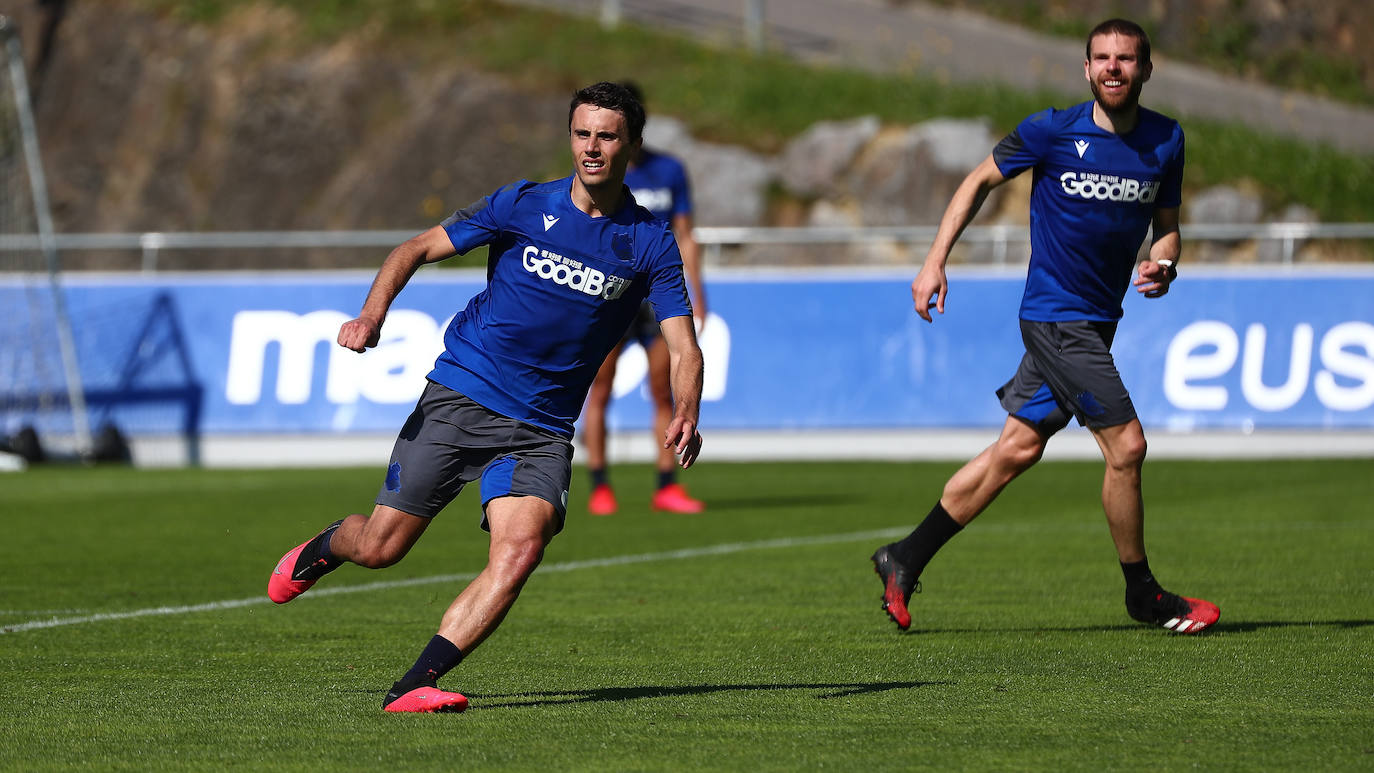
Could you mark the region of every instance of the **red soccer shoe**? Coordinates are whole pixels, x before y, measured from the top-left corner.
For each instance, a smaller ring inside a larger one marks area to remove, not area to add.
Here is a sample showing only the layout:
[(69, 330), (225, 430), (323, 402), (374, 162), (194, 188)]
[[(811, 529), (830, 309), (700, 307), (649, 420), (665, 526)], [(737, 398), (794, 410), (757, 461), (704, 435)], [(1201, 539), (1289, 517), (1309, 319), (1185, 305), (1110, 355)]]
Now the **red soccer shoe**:
[(1199, 633), (1218, 621), (1220, 616), (1220, 609), (1213, 603), (1203, 600), (1184, 597), (1179, 597), (1190, 606), (1190, 610), (1181, 617), (1173, 617), (1162, 623), (1163, 627), (1179, 634), (1194, 634)]
[(589, 499), (588, 510), (591, 515), (602, 516), (612, 515), (617, 511), (618, 505), (615, 495), (611, 487), (606, 484), (599, 484), (594, 489)]
[(269, 599), (278, 604), (283, 604), (293, 599), (313, 586), (316, 580), (293, 580), (292, 576), (296, 564), (301, 552), (309, 542), (308, 540), (284, 555), (277, 564), (269, 579), (268, 590)]
[(651, 502), (652, 510), (684, 514), (694, 514), (701, 513), (705, 508), (704, 503), (689, 496), (683, 486), (677, 483), (672, 483), (658, 490), (654, 495)]
[(463, 712), (468, 706), (468, 699), (462, 694), (440, 690), (433, 682), (429, 682), (397, 695), (395, 685), (387, 695), (383, 705), (384, 711), (398, 713), (422, 713)]
[(1220, 616), (1219, 608), (1214, 604), (1204, 600), (1182, 597), (1159, 588), (1152, 596), (1145, 599), (1127, 599), (1127, 611), (1132, 618), (1140, 622), (1156, 625), (1178, 634), (1198, 634), (1216, 623)]

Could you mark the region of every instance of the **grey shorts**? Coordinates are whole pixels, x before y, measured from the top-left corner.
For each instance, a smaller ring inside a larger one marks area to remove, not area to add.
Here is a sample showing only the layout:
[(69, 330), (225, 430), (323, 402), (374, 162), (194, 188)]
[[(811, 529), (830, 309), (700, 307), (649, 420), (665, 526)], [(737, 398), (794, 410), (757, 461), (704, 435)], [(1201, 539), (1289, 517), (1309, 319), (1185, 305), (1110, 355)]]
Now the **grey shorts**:
[(1079, 321), (1057, 322), (1034, 322), (1022, 320), (1020, 325), (1026, 352), (1015, 375), (997, 391), (1001, 404), (1009, 414), (1031, 425), (1046, 438), (1067, 426), (1070, 416), (1076, 417), (1081, 425), (1091, 428), (1104, 428), (1126, 423), (1136, 418), (1136, 412), (1115, 365), (1110, 349), (1117, 326), (1115, 322)]
[(384, 484), (375, 502), (421, 517), (432, 518), (453, 500), (468, 482), (479, 479), (483, 511), (482, 528), (490, 530), (484, 512), (489, 501), (501, 496), (534, 496), (554, 504), (558, 519), (557, 528), (560, 532), (564, 524), (573, 450), (571, 443), (558, 434), (494, 413), (464, 395), (430, 381), (397, 438)]
[(640, 306), (634, 318), (623, 337), (621, 343), (621, 347), (637, 341), (647, 350), (662, 333), (652, 305), (646, 300)]

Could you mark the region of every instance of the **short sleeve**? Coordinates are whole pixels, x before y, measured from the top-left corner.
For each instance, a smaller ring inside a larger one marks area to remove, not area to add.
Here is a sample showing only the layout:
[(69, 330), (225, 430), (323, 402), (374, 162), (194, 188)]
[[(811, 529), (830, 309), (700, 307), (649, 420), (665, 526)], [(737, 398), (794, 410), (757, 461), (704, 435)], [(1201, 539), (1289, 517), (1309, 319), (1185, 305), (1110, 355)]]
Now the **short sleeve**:
[(1181, 127), (1175, 126), (1176, 140), (1175, 151), (1168, 164), (1165, 175), (1162, 180), (1160, 190), (1155, 203), (1157, 208), (1167, 209), (1180, 207), (1181, 203), (1181, 191), (1182, 187), (1185, 155), (1184, 144), (1184, 135)]
[(994, 148), (993, 155), (994, 161), (1004, 177), (1010, 178), (1037, 164), (1043, 159), (1050, 144), (1050, 136), (1052, 132), (1054, 110), (1050, 108), (1033, 114), (1025, 119)]
[(532, 185), (529, 181), (521, 180), (504, 187), (445, 218), (441, 223), (456, 251), (461, 254), (481, 245), (491, 243), (499, 236), (520, 194)]
[(649, 286), (647, 298), (654, 308), (656, 320), (660, 321), (675, 316), (689, 316), (693, 313), (685, 281), (681, 256), (675, 241), (665, 229), (659, 258), (654, 262), (649, 274)]

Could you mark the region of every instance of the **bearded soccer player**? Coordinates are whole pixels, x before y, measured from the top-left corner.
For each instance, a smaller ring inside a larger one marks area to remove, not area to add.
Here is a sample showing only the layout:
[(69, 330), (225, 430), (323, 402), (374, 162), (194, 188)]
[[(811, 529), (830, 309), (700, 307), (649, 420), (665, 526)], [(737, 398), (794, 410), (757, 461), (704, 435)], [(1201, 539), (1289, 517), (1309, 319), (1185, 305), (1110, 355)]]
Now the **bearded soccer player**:
[[(1030, 200), (1031, 256), (1019, 317), (1026, 352), (1014, 376), (997, 393), (1008, 416), (998, 440), (950, 477), (932, 511), (907, 538), (878, 548), (871, 559), (884, 586), (883, 608), (901, 630), (910, 627), (909, 599), (933, 554), (993, 502), (1003, 488), (1040, 459), (1049, 439), (1074, 417), (1093, 433), (1105, 460), (1102, 502), (1124, 576), (1126, 611), (1134, 620), (1184, 634), (1200, 633), (1219, 620), (1220, 610), (1212, 603), (1168, 593), (1155, 579), (1146, 558), (1141, 473), (1146, 451), (1145, 436), (1109, 351), (1129, 285), (1151, 300), (1165, 296), (1176, 277), (1181, 244), (1179, 217), (1185, 141), (1177, 121), (1139, 106), (1139, 96), (1152, 71), (1148, 36), (1135, 22), (1112, 18), (1089, 33), (1084, 68), (1094, 99), (1064, 110), (1049, 109), (1027, 117), (964, 180), (945, 211), (934, 243), (911, 289), (917, 315), (931, 323), (930, 305), (943, 315), (948, 287), (945, 266), (952, 246), (992, 189), (1027, 169), (1034, 169)], [(1135, 266), (1138, 249), (1153, 228), (1148, 258)]]
[(568, 129), (575, 167), (573, 176), (540, 185), (523, 180), (506, 186), (397, 247), (386, 258), (357, 317), (340, 327), (338, 345), (360, 352), (377, 344), (388, 308), (418, 268), (484, 244), (490, 247), (486, 287), (455, 317), (419, 402), (400, 432), (372, 514), (350, 515), (283, 555), (269, 579), (268, 594), (276, 603), (287, 603), (346, 561), (376, 569), (399, 562), (433, 519), (469, 482), (480, 481), (483, 529), (491, 535), (486, 567), (453, 601), (415, 663), (387, 692), (382, 707), (389, 712), (463, 711), (469, 702), (462, 694), (438, 688), (437, 681), (496, 630), (565, 521), (574, 424), (595, 374), (647, 298), (655, 310), (670, 355), (675, 411), (662, 439), (684, 469), (696, 462), (702, 442), (697, 426), (702, 383), (702, 357), (697, 345), (679, 252), (668, 226), (637, 205), (623, 182), (628, 163), (639, 149), (645, 114), (637, 99), (620, 85), (604, 82), (577, 91), (570, 104)]

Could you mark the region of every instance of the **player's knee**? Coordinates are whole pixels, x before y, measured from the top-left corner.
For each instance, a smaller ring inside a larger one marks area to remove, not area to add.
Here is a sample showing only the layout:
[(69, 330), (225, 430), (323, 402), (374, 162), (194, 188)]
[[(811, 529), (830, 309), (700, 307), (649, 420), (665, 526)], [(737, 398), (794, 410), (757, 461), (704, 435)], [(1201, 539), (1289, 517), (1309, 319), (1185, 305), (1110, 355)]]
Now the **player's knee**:
[(514, 579), (522, 580), (530, 575), (542, 560), (544, 549), (544, 542), (536, 536), (505, 541), (493, 553), (493, 561), (497, 566), (498, 570)]
[(1143, 433), (1133, 433), (1123, 438), (1119, 446), (1117, 455), (1118, 459), (1118, 466), (1125, 468), (1139, 468), (1143, 463), (1147, 454), (1147, 443)]
[(1004, 465), (1017, 473), (1023, 472), (1038, 462), (1042, 456), (1045, 448), (1045, 443), (1020, 438), (1013, 440), (1005, 440), (998, 445), (998, 454)]

